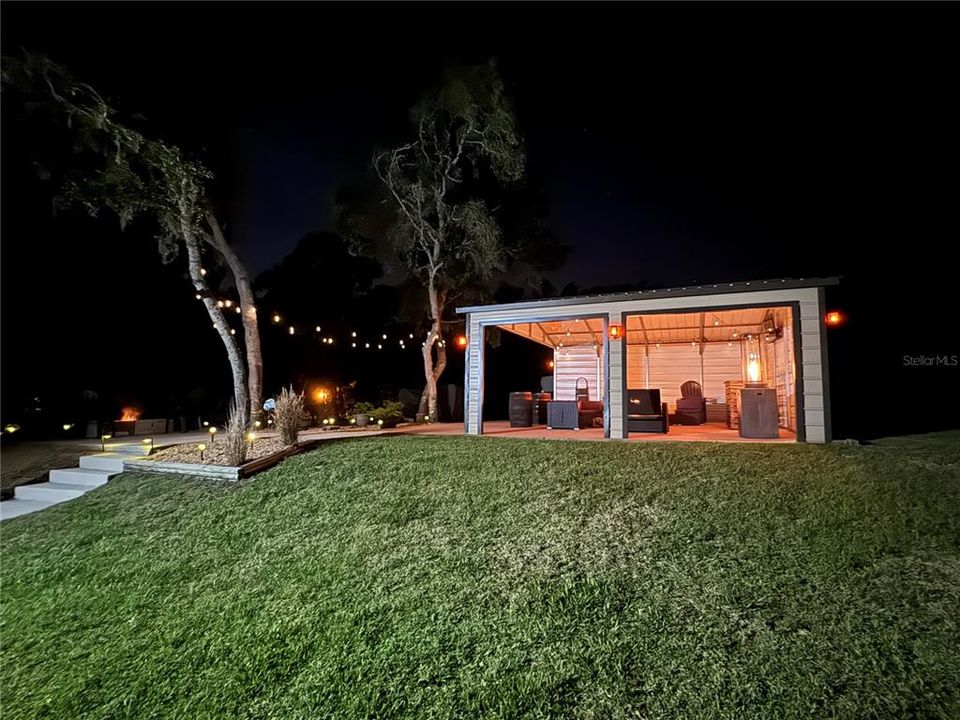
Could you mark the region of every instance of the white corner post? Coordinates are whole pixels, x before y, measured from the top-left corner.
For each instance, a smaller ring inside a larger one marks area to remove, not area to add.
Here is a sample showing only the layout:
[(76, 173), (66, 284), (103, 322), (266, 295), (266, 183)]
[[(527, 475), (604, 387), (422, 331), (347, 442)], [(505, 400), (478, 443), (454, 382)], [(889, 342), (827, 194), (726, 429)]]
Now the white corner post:
[[(623, 439), (627, 437), (624, 389), (625, 385), (626, 333), (623, 312), (609, 312), (604, 325), (604, 338), (607, 378), (606, 389), (608, 397), (609, 418), (607, 422), (608, 428), (608, 437), (615, 439)], [(610, 338), (609, 325), (620, 325), (622, 330), (619, 338), (615, 339)]]
[(465, 364), (464, 415), (465, 435), (482, 435), (483, 374), (484, 327), (472, 314), (468, 314), (466, 324), (468, 341), (466, 351)]

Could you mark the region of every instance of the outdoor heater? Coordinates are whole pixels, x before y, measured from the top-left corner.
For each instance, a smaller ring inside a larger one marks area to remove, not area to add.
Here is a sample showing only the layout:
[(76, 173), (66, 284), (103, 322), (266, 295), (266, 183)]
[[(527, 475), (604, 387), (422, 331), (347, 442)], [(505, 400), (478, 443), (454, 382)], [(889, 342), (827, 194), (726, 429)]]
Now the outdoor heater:
[(744, 386), (740, 391), (740, 424), (739, 433), (741, 437), (770, 439), (779, 437), (779, 420), (776, 390), (766, 385), (762, 349), (760, 338), (754, 334), (748, 334), (742, 338), (741, 345), (744, 379)]

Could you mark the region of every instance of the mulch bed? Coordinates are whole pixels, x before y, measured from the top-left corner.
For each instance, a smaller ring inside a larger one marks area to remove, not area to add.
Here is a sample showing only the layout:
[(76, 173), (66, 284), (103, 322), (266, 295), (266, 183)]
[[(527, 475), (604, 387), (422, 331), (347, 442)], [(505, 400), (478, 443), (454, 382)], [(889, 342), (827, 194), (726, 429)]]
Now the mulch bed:
[[(189, 463), (201, 464), (200, 453), (195, 442), (171, 446), (155, 451), (147, 458), (151, 462)], [(252, 447), (247, 449), (246, 462), (270, 455), (284, 449), (284, 445), (278, 437), (256, 438)], [(225, 458), (225, 442), (207, 443), (203, 455), (202, 463), (211, 465), (232, 466)]]

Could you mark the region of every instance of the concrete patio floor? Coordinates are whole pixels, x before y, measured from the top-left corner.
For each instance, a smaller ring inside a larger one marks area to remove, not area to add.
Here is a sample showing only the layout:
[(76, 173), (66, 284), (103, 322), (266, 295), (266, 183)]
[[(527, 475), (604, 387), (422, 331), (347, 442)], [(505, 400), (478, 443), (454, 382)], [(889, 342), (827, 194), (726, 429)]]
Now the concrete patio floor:
[[(753, 439), (740, 437), (738, 430), (728, 428), (722, 423), (709, 423), (698, 426), (671, 426), (668, 434), (654, 433), (631, 433), (628, 442), (670, 441), (709, 442), (786, 443), (796, 441), (795, 433), (781, 428), (779, 439)], [(527, 428), (516, 428), (510, 427), (509, 421), (488, 421), (483, 424), (484, 435), (489, 436), (533, 439), (605, 440), (602, 428), (590, 428), (578, 430), (555, 429), (549, 431), (544, 425)], [(464, 423), (439, 423), (431, 425), (406, 425), (396, 429), (406, 433), (436, 435), (464, 435)]]

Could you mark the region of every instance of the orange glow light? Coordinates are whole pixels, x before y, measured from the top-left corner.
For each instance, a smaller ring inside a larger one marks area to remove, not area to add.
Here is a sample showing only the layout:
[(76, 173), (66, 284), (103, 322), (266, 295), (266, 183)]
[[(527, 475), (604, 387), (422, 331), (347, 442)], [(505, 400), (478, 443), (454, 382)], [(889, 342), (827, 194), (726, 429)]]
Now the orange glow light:
[(314, 394), (315, 398), (318, 403), (327, 403), (330, 399), (330, 391), (324, 388), (319, 388), (321, 389), (316, 390)]
[(464, 335), (458, 335), (456, 338), (456, 343), (457, 347), (461, 348), (465, 348), (468, 343), (467, 337)]
[(553, 360), (549, 360), (547, 363), (548, 370), (549, 369), (554, 369), (555, 365), (554, 361)]
[(609, 327), (609, 338), (616, 340), (622, 338), (622, 326), (618, 324), (611, 324)]
[(838, 326), (843, 323), (844, 319), (843, 315), (838, 311), (831, 311), (826, 314), (824, 319), (825, 323), (829, 326)]

